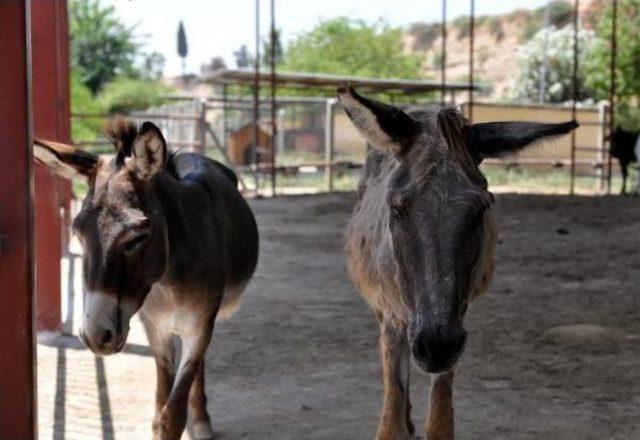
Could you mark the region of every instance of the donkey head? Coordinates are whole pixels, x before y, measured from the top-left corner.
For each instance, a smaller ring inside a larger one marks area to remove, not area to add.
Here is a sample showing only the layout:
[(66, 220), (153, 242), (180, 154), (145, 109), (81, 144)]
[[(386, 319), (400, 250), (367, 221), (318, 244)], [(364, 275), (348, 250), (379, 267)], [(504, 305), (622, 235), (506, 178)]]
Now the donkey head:
[(89, 189), (81, 209), (73, 223), (73, 228), (83, 247), (85, 291), (81, 339), (96, 354), (110, 354), (121, 350), (127, 338), (130, 318), (139, 309), (152, 285), (165, 271), (168, 252), (166, 227), (159, 203), (153, 192), (154, 183), (167, 162), (167, 146), (159, 129), (150, 122), (144, 122), (139, 131), (131, 121), (116, 119), (107, 126), (107, 133), (117, 150), (116, 156), (108, 160), (67, 145), (46, 141), (35, 141), (34, 157), (62, 176), (81, 178), (88, 183)]
[(339, 88), (338, 97), (351, 121), (375, 147), (391, 150), (391, 164), (383, 192), (373, 193), (375, 197), (387, 197), (383, 223), (389, 227), (385, 233), (393, 251), (394, 276), (408, 311), (408, 338), (413, 359), (427, 372), (442, 372), (451, 368), (463, 350), (466, 338), (463, 321), (467, 306), (482, 281), (482, 265), (488, 261), (493, 232), (489, 224), (492, 197), (487, 188), (487, 183), (478, 166), (483, 158), (515, 151), (544, 138), (569, 132), (578, 125), (574, 122), (551, 124), (509, 122), (470, 124), (456, 110), (445, 108), (430, 112), (408, 113), (396, 107), (365, 98), (349, 88)]

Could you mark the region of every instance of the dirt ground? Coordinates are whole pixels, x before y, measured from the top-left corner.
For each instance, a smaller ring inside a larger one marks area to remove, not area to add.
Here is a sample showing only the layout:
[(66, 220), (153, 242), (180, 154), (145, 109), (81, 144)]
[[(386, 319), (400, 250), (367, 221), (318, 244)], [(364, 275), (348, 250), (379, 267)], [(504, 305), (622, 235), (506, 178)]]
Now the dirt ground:
[[(493, 286), (468, 312), (469, 347), (459, 364), (455, 385), (456, 439), (640, 439), (640, 288), (640, 199), (613, 197), (588, 197), (497, 195), (500, 240), (497, 248), (498, 268)], [(210, 411), (215, 429), (223, 439), (373, 439), (381, 402), (381, 372), (377, 350), (377, 327), (367, 306), (348, 282), (343, 251), (344, 227), (356, 197), (351, 193), (251, 201), (262, 236), (260, 265), (239, 312), (227, 321), (218, 323), (207, 355), (206, 376)], [(143, 359), (144, 369), (136, 373), (144, 387), (125, 395), (124, 374), (109, 379), (110, 411), (139, 420), (127, 426), (144, 424), (143, 432), (148, 432), (154, 381), (149, 356), (123, 354), (106, 360), (107, 372), (130, 356)], [(414, 423), (420, 428), (425, 420), (428, 378), (413, 366), (411, 384)], [(115, 420), (116, 438), (139, 438), (117, 427), (126, 426)], [(122, 410), (141, 395), (140, 411)], [(112, 435), (101, 428), (105, 438)], [(137, 368), (132, 360), (128, 368)]]

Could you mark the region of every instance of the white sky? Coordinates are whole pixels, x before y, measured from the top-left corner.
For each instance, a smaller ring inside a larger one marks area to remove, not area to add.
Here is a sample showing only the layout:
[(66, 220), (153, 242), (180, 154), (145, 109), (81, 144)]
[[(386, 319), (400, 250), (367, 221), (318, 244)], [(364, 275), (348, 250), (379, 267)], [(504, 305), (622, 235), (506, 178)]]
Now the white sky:
[[(254, 40), (255, 0), (103, 0), (105, 4), (113, 4), (121, 17), (127, 24), (137, 24), (138, 35), (147, 35), (145, 50), (161, 52), (166, 58), (165, 75), (173, 76), (181, 73), (181, 61), (177, 53), (176, 35), (179, 21), (184, 21), (188, 45), (187, 72), (199, 73), (201, 65), (215, 56), (222, 56), (230, 68), (235, 66), (233, 52), (245, 43), (250, 51), (254, 51)], [(276, 0), (276, 24), (283, 32), (283, 41), (285, 45), (295, 34), (311, 29), (320, 19), (341, 16), (374, 21), (381, 17), (395, 26), (403, 26), (417, 21), (432, 22), (439, 21), (441, 14), (441, 0)], [(518, 9), (530, 9), (545, 5), (548, 0), (476, 0), (476, 15), (495, 14)], [(469, 13), (469, 0), (448, 0), (447, 13), (449, 19)], [(261, 36), (267, 36), (270, 23), (269, 0), (260, 0), (261, 16)]]

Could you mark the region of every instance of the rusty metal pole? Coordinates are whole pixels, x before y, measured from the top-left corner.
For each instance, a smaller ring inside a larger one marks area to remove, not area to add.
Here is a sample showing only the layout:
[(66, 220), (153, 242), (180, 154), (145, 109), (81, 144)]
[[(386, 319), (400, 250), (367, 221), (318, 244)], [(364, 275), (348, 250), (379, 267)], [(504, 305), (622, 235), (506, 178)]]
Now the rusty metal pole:
[(446, 42), (447, 38), (446, 19), (446, 4), (447, 0), (442, 0), (442, 15), (441, 36), (442, 40), (441, 49), (442, 54), (441, 61), (441, 104), (445, 106), (446, 100)]
[(36, 356), (34, 318), (35, 314), (34, 279), (34, 214), (32, 165), (31, 62), (31, 21), (30, 0), (14, 0), (0, 3), (0, 49), (4, 62), (0, 63), (0, 126), (0, 163), (6, 165), (0, 174), (0, 233), (3, 242), (0, 251), (0, 284), (2, 288), (2, 306), (0, 310), (0, 345), (2, 352), (0, 362), (0, 439), (37, 439)]
[(259, 197), (258, 157), (259, 129), (259, 123), (260, 111), (259, 107), (260, 69), (260, 51), (259, 47), (260, 41), (260, 0), (255, 0), (255, 51), (254, 72), (253, 95), (253, 141), (251, 158), (252, 158), (252, 169), (254, 176), (255, 192), (255, 196)]
[(277, 134), (276, 111), (276, 38), (275, 15), (275, 0), (271, 0), (271, 73), (270, 77), (271, 87), (271, 122), (272, 126), (271, 141), (271, 177), (272, 197), (276, 197), (276, 144)]
[(325, 159), (324, 163), (325, 167), (325, 183), (327, 192), (332, 192), (334, 188), (333, 183), (334, 141), (334, 129), (335, 125), (334, 120), (334, 116), (336, 101), (334, 98), (329, 98), (326, 103), (325, 112)]
[[(579, 0), (574, 0), (573, 35), (573, 58), (572, 81), (572, 119), (577, 120), (578, 79), (578, 65), (579, 61), (578, 52), (578, 27), (579, 5)], [(570, 192), (570, 196), (575, 193), (576, 151), (576, 132), (574, 129), (571, 134), (571, 147)]]
[(607, 194), (611, 194), (612, 166), (611, 144), (612, 138), (611, 138), (615, 129), (615, 110), (616, 88), (616, 72), (617, 50), (617, 0), (612, 0), (612, 24), (611, 47), (610, 78), (609, 112), (609, 148), (607, 170)]
[(474, 54), (475, 32), (475, 0), (470, 0), (470, 19), (469, 23), (470, 39), (469, 66), (469, 105), (468, 118), (470, 122), (473, 122), (474, 89)]
[(222, 137), (222, 141), (226, 150), (228, 150), (228, 110), (228, 88), (227, 84), (222, 84), (222, 110), (223, 116)]

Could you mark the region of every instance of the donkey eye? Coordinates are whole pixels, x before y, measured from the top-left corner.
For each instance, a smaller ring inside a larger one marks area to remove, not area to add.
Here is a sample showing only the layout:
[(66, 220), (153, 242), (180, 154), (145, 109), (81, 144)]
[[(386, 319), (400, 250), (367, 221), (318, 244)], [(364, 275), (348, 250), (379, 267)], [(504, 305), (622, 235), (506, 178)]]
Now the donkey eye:
[(391, 208), (391, 212), (394, 218), (400, 220), (404, 218), (405, 216), (405, 214), (401, 207), (400, 207), (396, 205), (392, 205)]
[(127, 253), (131, 252), (140, 248), (142, 244), (146, 241), (149, 236), (149, 234), (141, 234), (126, 242), (124, 246), (124, 251)]

